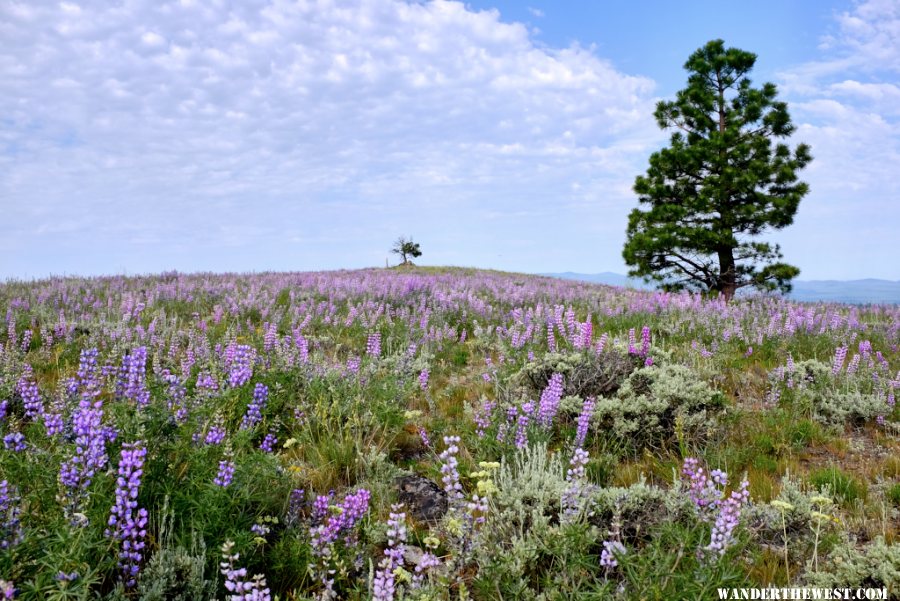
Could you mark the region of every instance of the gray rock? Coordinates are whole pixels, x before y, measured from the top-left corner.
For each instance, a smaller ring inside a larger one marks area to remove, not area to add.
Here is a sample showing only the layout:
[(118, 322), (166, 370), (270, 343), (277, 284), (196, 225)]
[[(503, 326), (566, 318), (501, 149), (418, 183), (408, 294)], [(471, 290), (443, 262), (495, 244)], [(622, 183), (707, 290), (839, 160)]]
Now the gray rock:
[(418, 522), (435, 523), (441, 519), (448, 509), (447, 493), (431, 480), (415, 474), (398, 477), (395, 481), (398, 489), (398, 499), (405, 507), (408, 515)]

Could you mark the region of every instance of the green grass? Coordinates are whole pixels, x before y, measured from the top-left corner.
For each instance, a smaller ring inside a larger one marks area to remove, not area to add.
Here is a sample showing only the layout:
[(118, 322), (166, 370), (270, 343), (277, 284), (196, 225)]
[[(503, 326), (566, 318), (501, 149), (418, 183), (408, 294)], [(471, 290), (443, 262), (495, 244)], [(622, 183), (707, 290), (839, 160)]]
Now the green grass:
[(812, 485), (821, 490), (827, 490), (844, 504), (848, 506), (865, 499), (867, 494), (867, 488), (860, 480), (836, 466), (818, 469), (809, 474), (809, 480)]

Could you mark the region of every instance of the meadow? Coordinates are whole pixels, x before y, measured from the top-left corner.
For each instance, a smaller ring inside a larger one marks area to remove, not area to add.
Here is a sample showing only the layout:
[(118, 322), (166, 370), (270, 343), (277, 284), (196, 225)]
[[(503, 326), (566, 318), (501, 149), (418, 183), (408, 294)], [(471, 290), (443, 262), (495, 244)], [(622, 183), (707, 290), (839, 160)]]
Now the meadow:
[(639, 291), (518, 274), (461, 269), (406, 268), (313, 273), (207, 274), (55, 279), (0, 284), (0, 437), (0, 598), (35, 599), (693, 599), (716, 598), (716, 588), (759, 586), (882, 587), (900, 597), (900, 409), (900, 307), (800, 304), (762, 295), (727, 303), (697, 295)]

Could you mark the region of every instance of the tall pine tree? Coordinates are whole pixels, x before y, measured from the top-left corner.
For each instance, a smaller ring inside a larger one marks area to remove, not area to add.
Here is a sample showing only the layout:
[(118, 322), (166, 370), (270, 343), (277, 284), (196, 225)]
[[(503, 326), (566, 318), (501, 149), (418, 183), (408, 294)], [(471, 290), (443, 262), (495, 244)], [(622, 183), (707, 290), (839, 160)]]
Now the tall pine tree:
[(651, 155), (647, 175), (637, 176), (634, 187), (641, 206), (630, 213), (624, 255), (630, 275), (660, 282), (664, 289), (716, 291), (729, 301), (738, 289), (749, 285), (760, 289), (790, 291), (790, 281), (800, 273), (798, 268), (779, 261), (782, 257), (779, 246), (753, 239), (769, 229), (781, 229), (792, 223), (801, 199), (808, 193), (808, 184), (798, 181), (797, 172), (812, 160), (807, 144), (799, 144), (795, 150), (773, 140), (787, 138), (795, 131), (785, 103), (776, 100), (776, 86), (770, 82), (754, 89), (748, 76), (756, 61), (756, 54), (733, 48), (726, 49), (722, 40), (713, 40), (692, 54), (684, 66), (689, 73), (688, 86), (677, 93), (675, 101), (659, 101), (654, 115), (661, 129), (674, 129), (669, 146)]

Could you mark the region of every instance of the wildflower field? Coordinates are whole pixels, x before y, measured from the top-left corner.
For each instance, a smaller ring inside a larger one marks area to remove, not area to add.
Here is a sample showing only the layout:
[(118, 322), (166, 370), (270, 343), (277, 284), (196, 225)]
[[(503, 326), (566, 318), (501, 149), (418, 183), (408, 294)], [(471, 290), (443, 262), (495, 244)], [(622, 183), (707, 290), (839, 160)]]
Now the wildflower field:
[(886, 588), (900, 596), (900, 413), (895, 402), (900, 382), (900, 307), (796, 304), (777, 298), (755, 297), (728, 303), (686, 294), (643, 292), (523, 275), (470, 270), (412, 268), (311, 273), (228, 275), (170, 273), (147, 277), (67, 278), (0, 284), (0, 437), (0, 598), (35, 599), (716, 599), (716, 588), (773, 585)]

